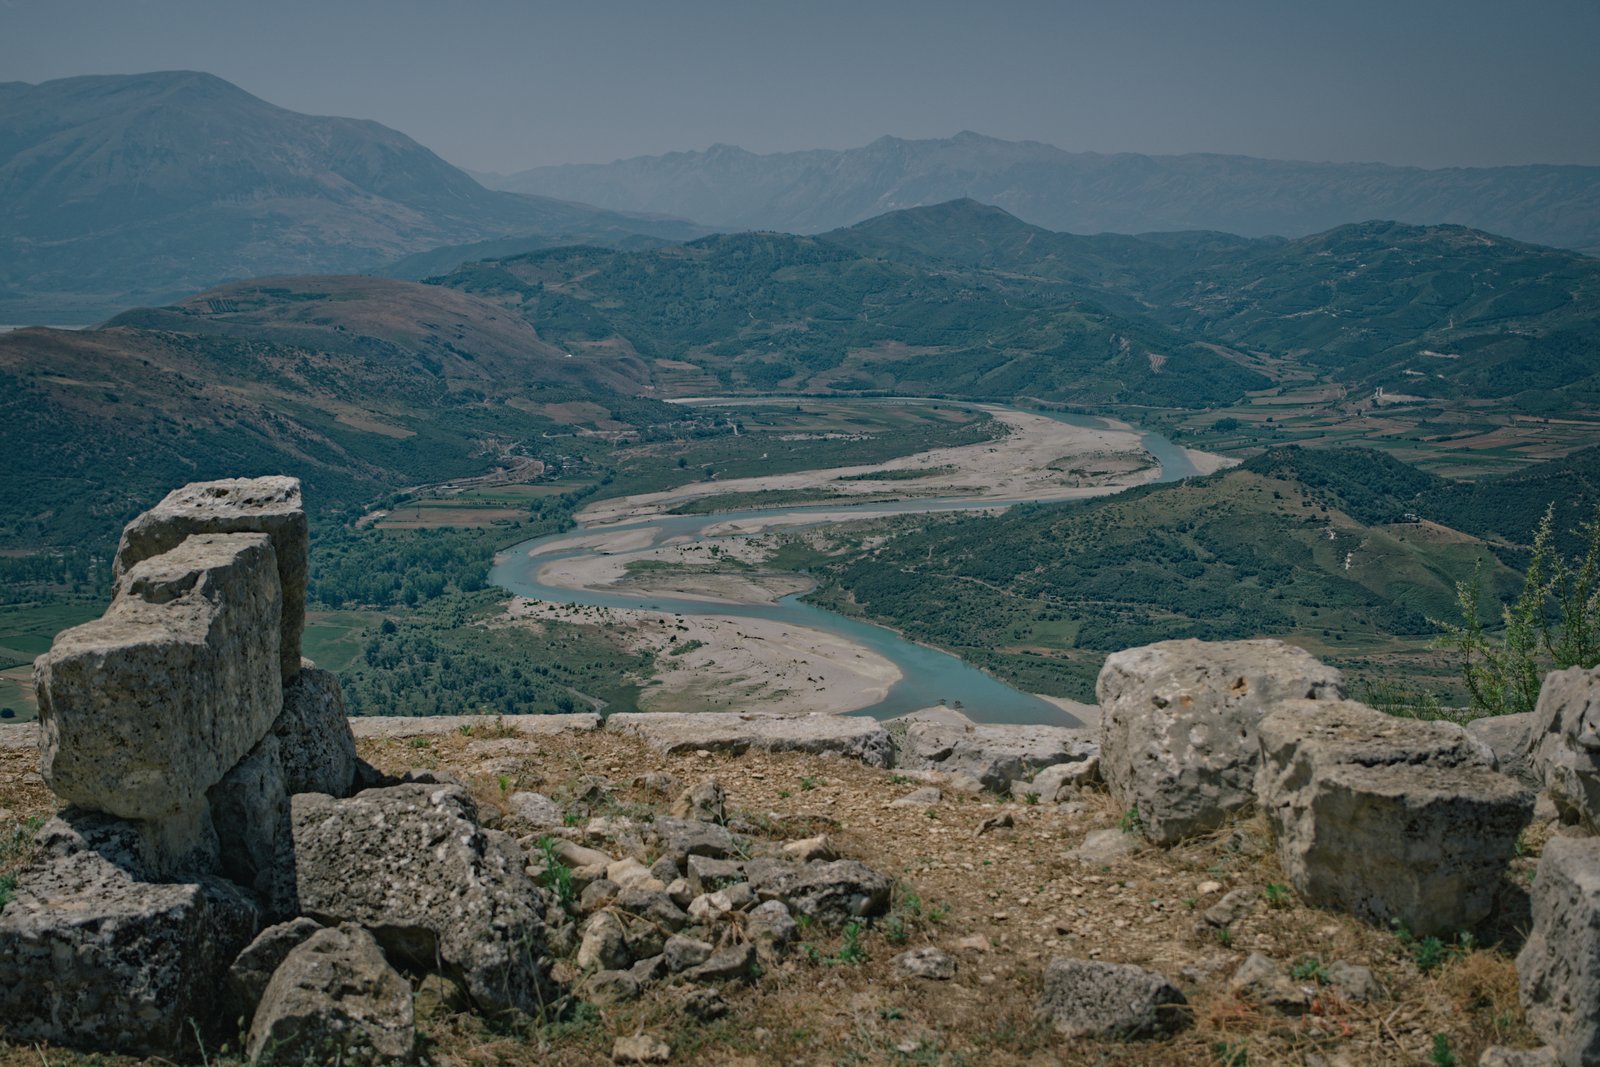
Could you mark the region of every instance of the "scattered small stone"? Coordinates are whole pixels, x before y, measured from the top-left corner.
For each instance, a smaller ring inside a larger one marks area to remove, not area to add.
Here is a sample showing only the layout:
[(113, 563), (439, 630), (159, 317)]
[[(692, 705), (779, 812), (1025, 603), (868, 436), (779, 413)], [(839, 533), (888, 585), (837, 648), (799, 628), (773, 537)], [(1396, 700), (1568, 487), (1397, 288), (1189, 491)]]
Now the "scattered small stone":
[(607, 878), (601, 878), (590, 883), (584, 888), (579, 896), (579, 910), (586, 915), (604, 908), (616, 897), (621, 887), (616, 883)]
[(700, 983), (741, 980), (753, 977), (757, 968), (757, 954), (753, 945), (746, 943), (720, 949), (704, 962), (683, 972), (687, 980)]
[(1067, 857), (1085, 865), (1103, 866), (1115, 863), (1133, 854), (1139, 847), (1139, 841), (1135, 836), (1114, 828), (1091, 831), (1079, 846), (1067, 853)]
[(675, 935), (667, 940), (663, 950), (664, 963), (671, 973), (678, 973), (705, 963), (715, 951), (714, 946), (709, 943), (685, 936)]
[(1384, 988), (1369, 968), (1342, 961), (1337, 961), (1327, 967), (1327, 982), (1346, 1000), (1357, 1003), (1364, 1003), (1383, 999), (1386, 995)]
[(954, 958), (936, 947), (928, 946), (907, 951), (895, 956), (890, 962), (896, 976), (904, 979), (917, 978), (943, 981), (953, 979), (956, 969), (956, 962)]
[(672, 1048), (667, 1043), (651, 1035), (640, 1034), (615, 1039), (612, 1054), (613, 1062), (621, 1064), (660, 1064), (670, 1062)]
[(915, 790), (891, 802), (889, 806), (896, 808), (924, 808), (934, 806), (942, 800), (943, 794), (937, 786), (927, 786)]
[(576, 962), (579, 970), (619, 970), (628, 967), (632, 960), (627, 948), (626, 930), (620, 918), (613, 912), (608, 910), (595, 913), (586, 924), (582, 941), (579, 948)]
[(964, 951), (986, 953), (992, 949), (988, 938), (981, 935), (970, 935), (960, 938), (957, 942), (957, 947)]
[(1277, 962), (1259, 953), (1251, 953), (1235, 972), (1229, 982), (1229, 991), (1237, 996), (1285, 1014), (1299, 1015), (1304, 1013), (1309, 1005), (1305, 992), (1289, 978), (1284, 967)]
[(1015, 823), (1012, 815), (1008, 812), (982, 820), (976, 831), (976, 835), (980, 836), (984, 834), (995, 830), (1014, 827)]
[(670, 813), (675, 818), (690, 819), (721, 824), (726, 818), (724, 789), (715, 778), (707, 778), (684, 790), (671, 806)]
[(582, 984), (583, 997), (598, 1006), (605, 1007), (636, 999), (641, 993), (641, 981), (628, 970), (602, 970), (589, 975)]
[(1207, 924), (1216, 927), (1229, 927), (1254, 911), (1257, 899), (1257, 892), (1251, 887), (1239, 887), (1230, 891), (1202, 914)]
[(725, 998), (718, 990), (707, 987), (694, 987), (685, 997), (682, 1004), (685, 1014), (699, 1022), (710, 1022), (724, 1017), (730, 1012), (730, 1006)]
[(771, 950), (782, 948), (795, 938), (799, 926), (792, 917), (787, 906), (778, 900), (770, 900), (762, 903), (750, 910), (745, 921), (746, 935), (759, 947)]
[(564, 825), (564, 813), (561, 807), (549, 797), (537, 792), (520, 791), (511, 794), (507, 801), (510, 814), (526, 822), (539, 829), (560, 827)]
[(1055, 959), (1047, 966), (1035, 1014), (1066, 1038), (1088, 1037), (1117, 1040), (1148, 1038), (1176, 1032), (1193, 1022), (1185, 996), (1167, 979), (1158, 973), (1132, 966), (1071, 959)]
[(826, 862), (840, 859), (839, 853), (826, 833), (817, 836), (787, 843), (782, 846), (783, 854), (799, 863), (818, 861)]

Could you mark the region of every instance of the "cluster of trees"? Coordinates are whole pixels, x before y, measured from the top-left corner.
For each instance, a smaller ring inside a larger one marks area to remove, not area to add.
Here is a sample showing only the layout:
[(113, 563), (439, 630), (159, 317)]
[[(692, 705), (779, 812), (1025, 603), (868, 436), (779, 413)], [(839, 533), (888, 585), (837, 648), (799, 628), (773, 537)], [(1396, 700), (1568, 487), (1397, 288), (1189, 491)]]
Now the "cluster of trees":
[(418, 613), (400, 613), (386, 619), (367, 641), (358, 659), (340, 677), (350, 714), (436, 715), (449, 714), (543, 714), (590, 710), (590, 696), (615, 710), (633, 710), (637, 687), (628, 679), (648, 669), (646, 659), (621, 649), (595, 628), (546, 623), (540, 630), (493, 625), (490, 617), (499, 610), (503, 599), (489, 592), (474, 596), (451, 594)]

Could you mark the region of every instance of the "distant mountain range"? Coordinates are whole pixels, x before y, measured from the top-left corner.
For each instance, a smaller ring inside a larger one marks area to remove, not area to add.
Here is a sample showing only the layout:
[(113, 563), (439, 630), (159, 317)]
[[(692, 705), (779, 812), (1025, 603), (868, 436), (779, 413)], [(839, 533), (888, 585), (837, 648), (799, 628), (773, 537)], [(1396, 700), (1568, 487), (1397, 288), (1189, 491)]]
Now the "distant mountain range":
[(142, 303), (161, 302), (228, 279), (265, 275), (362, 271), (437, 246), (523, 234), (607, 242), (641, 234), (680, 240), (706, 231), (680, 221), (626, 214), (547, 198), (489, 190), (402, 134), (369, 120), (307, 116), (273, 106), (214, 76), (192, 71), (76, 78), (38, 84), (0, 83), (0, 321), (82, 321)]
[(888, 137), (845, 151), (820, 150), (757, 155), (729, 145), (600, 164), (541, 167), (509, 176), (479, 175), (489, 185), (506, 190), (574, 199), (617, 210), (656, 212), (692, 218), (720, 228), (763, 229), (814, 234), (891, 211), (967, 197), (1004, 208), (1021, 219), (1053, 230), (1079, 233), (1217, 230), (1249, 236), (1301, 236), (1351, 222), (1385, 218), (1415, 224), (1456, 223), (1531, 242), (1600, 254), (1600, 167), (1552, 166), (1426, 169), (1376, 164), (1294, 162), (1215, 154), (1165, 155), (1074, 153), (1033, 141), (1011, 142), (965, 132), (943, 140), (906, 140)]

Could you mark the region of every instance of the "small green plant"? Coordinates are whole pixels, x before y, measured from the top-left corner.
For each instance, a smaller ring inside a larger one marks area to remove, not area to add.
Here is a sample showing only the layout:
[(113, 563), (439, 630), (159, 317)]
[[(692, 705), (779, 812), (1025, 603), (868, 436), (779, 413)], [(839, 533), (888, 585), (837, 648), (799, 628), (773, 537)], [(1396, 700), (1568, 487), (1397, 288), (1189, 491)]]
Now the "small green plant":
[(912, 780), (904, 775), (895, 774), (891, 776), (890, 784), (896, 786), (909, 784)]
[(1291, 977), (1297, 981), (1314, 981), (1320, 984), (1325, 984), (1329, 978), (1326, 967), (1321, 960), (1315, 957), (1304, 957), (1291, 968)]
[(1235, 1043), (1224, 1041), (1220, 1041), (1213, 1044), (1212, 1049), (1218, 1063), (1224, 1067), (1245, 1067), (1248, 1063), (1248, 1051), (1246, 1043), (1242, 1042)]
[(816, 779), (812, 776), (805, 776), (800, 779), (799, 785), (801, 789), (805, 791), (809, 791), (816, 788)]
[(851, 965), (857, 965), (869, 961), (870, 957), (861, 941), (862, 924), (855, 922), (850, 922), (843, 928), (843, 943), (835, 957), (839, 962)]
[(1293, 902), (1288, 885), (1268, 882), (1263, 889), (1266, 902), (1269, 908), (1286, 908)]
[(509, 776), (503, 774), (498, 776), (498, 782), (499, 788), (502, 794), (509, 792), (511, 781)]
[(5, 907), (13, 899), (17, 879), (15, 874), (0, 875), (0, 908)]
[(1437, 1032), (1433, 1037), (1432, 1046), (1429, 1061), (1435, 1067), (1456, 1067), (1458, 1060), (1451, 1048), (1447, 1034)]
[(563, 814), (563, 826), (573, 827), (577, 826), (580, 821), (580, 817), (578, 813), (569, 811)]
[(1133, 834), (1142, 832), (1142, 819), (1137, 809), (1128, 809), (1119, 820), (1119, 827), (1124, 833)]
[(408, 744), (414, 749), (428, 749), (431, 745), (431, 739), (423, 737), (413, 737)]
[(1030, 806), (1036, 805), (1040, 802), (1041, 794), (1036, 792), (1028, 791), (1023, 794), (1023, 798), (1025, 803)]
[(781, 789), (778, 794), (779, 798), (786, 799), (792, 797), (792, 791), (785, 789)]
[(1217, 928), (1215, 936), (1218, 943), (1223, 946), (1227, 947), (1232, 945), (1232, 934), (1230, 928), (1225, 926)]
[(571, 871), (556, 853), (556, 844), (554, 838), (542, 837), (537, 841), (537, 846), (543, 858), (544, 868), (540, 878), (540, 884), (554, 892), (558, 902), (563, 909), (569, 910), (576, 904), (576, 896), (571, 875)]
[(1197, 906), (1198, 898), (1193, 896), (1182, 898), (1182, 902), (1186, 909), (1193, 911)]

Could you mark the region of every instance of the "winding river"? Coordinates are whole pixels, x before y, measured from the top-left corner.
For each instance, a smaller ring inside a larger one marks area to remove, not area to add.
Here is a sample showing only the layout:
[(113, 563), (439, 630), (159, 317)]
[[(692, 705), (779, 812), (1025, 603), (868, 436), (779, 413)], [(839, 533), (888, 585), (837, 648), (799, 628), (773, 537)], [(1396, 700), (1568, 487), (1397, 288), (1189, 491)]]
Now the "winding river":
[[(865, 647), (891, 661), (902, 674), (883, 700), (855, 713), (885, 719), (942, 703), (959, 708), (974, 722), (1079, 725), (1078, 720), (1050, 702), (1018, 690), (950, 654), (907, 639), (887, 628), (847, 617), (804, 603), (796, 593), (769, 605), (696, 600), (614, 590), (577, 589), (546, 585), (537, 573), (550, 563), (591, 554), (584, 548), (540, 552), (544, 546), (589, 532), (646, 526), (652, 529), (650, 547), (672, 542), (683, 543), (707, 538), (707, 528), (748, 520), (784, 519), (788, 529), (804, 528), (806, 512), (827, 513), (819, 522), (839, 521), (841, 511), (860, 519), (897, 514), (999, 509), (1027, 501), (929, 498), (849, 506), (834, 502), (823, 505), (716, 513), (712, 515), (653, 516), (591, 528), (582, 525), (565, 533), (526, 541), (504, 552), (491, 571), (489, 581), (517, 595), (562, 604), (662, 611), (678, 614), (760, 618), (832, 633)], [(1160, 463), (1159, 482), (1177, 481), (1199, 473), (1183, 450), (1160, 434), (1137, 431), (1143, 448)], [(1107, 428), (1105, 419), (1035, 410), (1039, 414), (1079, 427)]]

